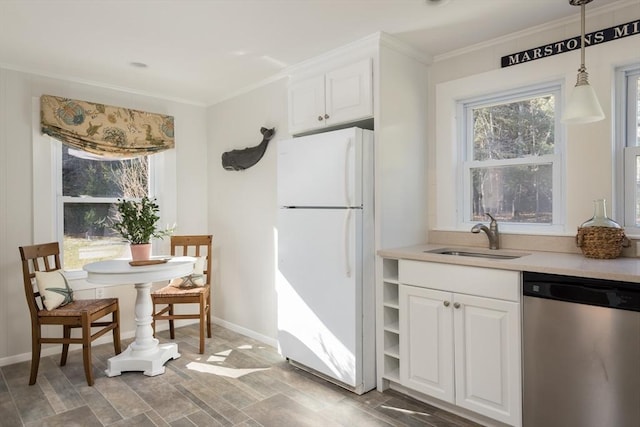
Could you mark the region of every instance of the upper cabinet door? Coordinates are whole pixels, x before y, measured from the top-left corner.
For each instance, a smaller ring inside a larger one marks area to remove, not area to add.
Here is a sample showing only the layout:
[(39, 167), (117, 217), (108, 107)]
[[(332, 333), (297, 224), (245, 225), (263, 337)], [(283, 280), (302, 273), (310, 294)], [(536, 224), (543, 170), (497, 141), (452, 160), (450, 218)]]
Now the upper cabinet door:
[(326, 98), (326, 111), (325, 122), (327, 126), (348, 122), (354, 120), (368, 117), (373, 115), (372, 65), (371, 60), (367, 59), (329, 72), (325, 76)]
[(362, 120), (373, 116), (373, 75), (372, 60), (368, 58), (359, 62), (335, 69), (311, 78), (295, 81), (289, 87), (289, 130), (291, 134), (298, 134), (308, 131)]
[(323, 74), (291, 85), (289, 88), (289, 128), (291, 133), (295, 133), (310, 129), (325, 126), (325, 79)]

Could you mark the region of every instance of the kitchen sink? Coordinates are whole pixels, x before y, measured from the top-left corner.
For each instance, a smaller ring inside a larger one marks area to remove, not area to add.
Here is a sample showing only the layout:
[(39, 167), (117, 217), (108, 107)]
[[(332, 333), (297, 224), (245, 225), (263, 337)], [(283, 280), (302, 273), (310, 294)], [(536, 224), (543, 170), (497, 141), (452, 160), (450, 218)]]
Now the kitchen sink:
[(519, 258), (529, 254), (523, 253), (509, 252), (492, 250), (490, 251), (477, 250), (473, 249), (453, 248), (440, 248), (436, 249), (430, 250), (423, 252), (428, 253), (439, 254), (453, 256), (469, 257), (489, 259), (507, 260)]

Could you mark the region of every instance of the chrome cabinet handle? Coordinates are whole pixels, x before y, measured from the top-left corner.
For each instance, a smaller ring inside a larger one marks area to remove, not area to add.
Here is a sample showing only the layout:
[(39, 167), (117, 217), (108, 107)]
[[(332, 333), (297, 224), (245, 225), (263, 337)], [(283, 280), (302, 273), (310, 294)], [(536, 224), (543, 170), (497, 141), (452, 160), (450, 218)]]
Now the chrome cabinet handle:
[(456, 302), (455, 304), (454, 302), (454, 308), (456, 309), (460, 308), (460, 303)]
[(318, 121), (322, 121), (323, 119), (323, 118), (320, 114), (318, 117)]
[(325, 113), (324, 118), (327, 119), (331, 117), (329, 115)]
[(450, 303), (449, 301), (444, 301), (443, 303), (445, 307), (449, 307)]

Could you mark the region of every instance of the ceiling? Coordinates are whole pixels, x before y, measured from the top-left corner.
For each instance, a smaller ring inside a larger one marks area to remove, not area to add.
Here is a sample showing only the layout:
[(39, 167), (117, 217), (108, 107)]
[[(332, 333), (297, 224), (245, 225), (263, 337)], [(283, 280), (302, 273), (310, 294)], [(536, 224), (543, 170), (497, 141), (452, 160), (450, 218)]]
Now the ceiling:
[[(0, 0), (0, 66), (202, 105), (210, 105), (252, 86), (286, 72), (287, 67), (380, 31), (386, 32), (433, 57), (534, 26), (561, 19), (579, 19), (579, 9), (565, 0)], [(621, 0), (596, 0), (586, 8), (599, 8)], [(147, 64), (142, 68), (134, 63)]]

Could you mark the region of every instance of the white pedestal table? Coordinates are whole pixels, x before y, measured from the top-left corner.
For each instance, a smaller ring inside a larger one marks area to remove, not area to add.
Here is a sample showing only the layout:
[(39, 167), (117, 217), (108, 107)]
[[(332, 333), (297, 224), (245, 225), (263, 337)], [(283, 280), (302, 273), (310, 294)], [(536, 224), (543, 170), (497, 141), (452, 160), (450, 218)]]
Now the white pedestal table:
[(135, 333), (135, 339), (126, 350), (108, 360), (108, 367), (105, 372), (107, 376), (111, 377), (119, 375), (124, 371), (143, 371), (144, 375), (153, 376), (166, 372), (164, 365), (168, 360), (180, 357), (176, 343), (159, 344), (158, 340), (153, 337), (152, 318), (153, 307), (150, 292), (152, 283), (188, 275), (192, 273), (195, 261), (194, 257), (172, 257), (165, 263), (141, 266), (131, 266), (128, 260), (109, 260), (86, 264), (83, 268), (88, 274), (87, 281), (94, 284), (112, 285), (134, 284), (136, 290), (135, 313), (136, 328)]

